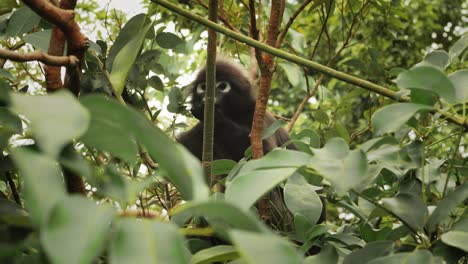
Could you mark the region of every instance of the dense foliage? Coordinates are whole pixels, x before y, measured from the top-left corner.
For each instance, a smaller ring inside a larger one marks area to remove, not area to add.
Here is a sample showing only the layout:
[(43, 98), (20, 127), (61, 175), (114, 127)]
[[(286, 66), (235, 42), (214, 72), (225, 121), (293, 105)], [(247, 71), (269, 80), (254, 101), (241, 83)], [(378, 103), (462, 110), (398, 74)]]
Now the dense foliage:
[[(446, 1), (318, 0), (310, 3), (295, 19), (279, 48), (383, 86), (398, 94), (399, 102), (278, 58), (271, 92), (269, 109), (282, 120), (264, 132), (271, 133), (281, 125), (290, 126), (291, 138), (299, 151), (278, 148), (259, 160), (250, 160), (248, 150), (243, 161), (218, 160), (214, 162), (213, 173), (225, 176), (225, 193), (210, 193), (200, 162), (174, 140), (176, 135), (192, 124), (187, 95), (190, 79), (206, 58), (206, 28), (150, 1), (144, 1), (147, 13), (127, 18), (122, 11), (108, 10), (91, 1), (84, 1), (76, 9), (78, 22), (85, 33), (93, 36), (86, 54), (78, 99), (65, 89), (46, 95), (42, 66), (35, 62), (17, 63), (0, 58), (0, 258), (0, 263), (371, 263), (463, 263), (467, 261), (468, 221), (466, 206), (468, 195), (468, 138), (465, 133), (468, 126), (468, 36), (466, 27), (468, 2), (461, 0)], [(0, 6), (0, 43), (2, 48), (17, 51), (48, 50), (52, 25), (28, 8), (13, 1), (1, 1)], [(244, 35), (249, 35), (249, 13), (244, 1), (224, 0), (219, 23)], [(277, 215), (275, 221), (263, 221), (258, 215), (255, 204), (277, 186), (281, 186), (290, 215)], [(251, 65), (249, 46), (219, 34), (218, 53), (233, 58), (250, 69)], [(71, 173), (85, 180), (85, 194), (68, 193), (63, 179)], [(178, 1), (178, 6), (205, 17), (208, 11), (205, 1)], [(270, 1), (254, 1), (262, 7), (257, 10), (260, 31), (264, 32), (269, 17)], [(294, 16), (302, 1), (286, 1), (282, 27)], [(327, 205), (327, 221), (318, 223), (324, 200)]]

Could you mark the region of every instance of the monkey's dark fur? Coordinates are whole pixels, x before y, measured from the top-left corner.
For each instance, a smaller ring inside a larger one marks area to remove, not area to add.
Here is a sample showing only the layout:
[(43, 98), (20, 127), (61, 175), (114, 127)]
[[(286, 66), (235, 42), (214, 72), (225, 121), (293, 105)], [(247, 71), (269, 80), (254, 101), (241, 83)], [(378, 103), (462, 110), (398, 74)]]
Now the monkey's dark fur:
[[(244, 157), (244, 152), (250, 145), (250, 141), (249, 134), (251, 129), (255, 105), (255, 99), (251, 83), (243, 69), (227, 60), (222, 59), (217, 61), (216, 66), (216, 78), (217, 84), (228, 83), (230, 87), (229, 91), (225, 93), (219, 91), (218, 87), (216, 92), (215, 115), (214, 142), (214, 159), (230, 159), (238, 161)], [(206, 68), (202, 68), (198, 74), (192, 86), (192, 113), (200, 122), (187, 132), (183, 133), (179, 138), (179, 141), (201, 160), (202, 152), (203, 133), (204, 93), (197, 89), (205, 84), (206, 80)], [(279, 128), (273, 136), (263, 141), (263, 145), (264, 153), (267, 153), (273, 149), (282, 146), (290, 139), (285, 129)], [(265, 128), (271, 125), (275, 119), (268, 111), (265, 117), (264, 126)], [(287, 148), (296, 149), (291, 143)], [(219, 87), (226, 88), (222, 84)]]

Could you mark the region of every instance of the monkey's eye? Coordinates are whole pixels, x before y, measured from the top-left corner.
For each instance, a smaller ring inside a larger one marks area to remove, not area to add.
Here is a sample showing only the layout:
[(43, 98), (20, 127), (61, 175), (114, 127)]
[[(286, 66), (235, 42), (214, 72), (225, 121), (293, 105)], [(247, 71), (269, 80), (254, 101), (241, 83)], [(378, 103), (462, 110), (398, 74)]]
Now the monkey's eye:
[(224, 93), (226, 93), (230, 91), (231, 87), (229, 83), (225, 81), (220, 81), (222, 82), (217, 82), (216, 85), (217, 89)]
[(201, 83), (197, 85), (196, 89), (196, 93), (199, 94), (203, 94), (205, 91), (206, 86), (205, 83)]

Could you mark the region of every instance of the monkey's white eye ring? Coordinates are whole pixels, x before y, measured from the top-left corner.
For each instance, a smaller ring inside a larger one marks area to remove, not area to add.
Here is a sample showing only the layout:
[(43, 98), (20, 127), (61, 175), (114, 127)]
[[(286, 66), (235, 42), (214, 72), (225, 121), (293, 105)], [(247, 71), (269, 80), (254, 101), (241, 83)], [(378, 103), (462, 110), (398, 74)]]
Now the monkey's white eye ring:
[(231, 85), (227, 82), (225, 81), (221, 81), (216, 83), (216, 88), (222, 92), (224, 93), (228, 93), (231, 89)]
[(206, 86), (205, 83), (201, 83), (197, 85), (196, 88), (196, 93), (199, 94), (203, 94), (205, 91)]

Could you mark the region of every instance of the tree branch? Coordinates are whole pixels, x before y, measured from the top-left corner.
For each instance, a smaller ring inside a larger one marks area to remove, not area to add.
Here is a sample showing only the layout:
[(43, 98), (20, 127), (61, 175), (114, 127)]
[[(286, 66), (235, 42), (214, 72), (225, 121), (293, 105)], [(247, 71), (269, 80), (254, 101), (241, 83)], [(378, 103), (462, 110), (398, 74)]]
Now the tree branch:
[(13, 51), (6, 49), (0, 48), (0, 58), (2, 58), (17, 62), (39, 61), (47, 65), (59, 66), (74, 67), (80, 62), (77, 57), (72, 55), (70, 56), (52, 56), (40, 51), (36, 51), (28, 53), (21, 53)]

